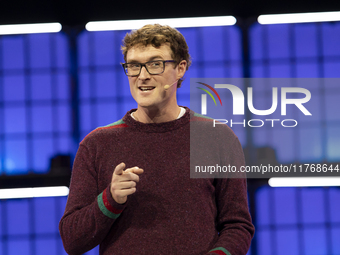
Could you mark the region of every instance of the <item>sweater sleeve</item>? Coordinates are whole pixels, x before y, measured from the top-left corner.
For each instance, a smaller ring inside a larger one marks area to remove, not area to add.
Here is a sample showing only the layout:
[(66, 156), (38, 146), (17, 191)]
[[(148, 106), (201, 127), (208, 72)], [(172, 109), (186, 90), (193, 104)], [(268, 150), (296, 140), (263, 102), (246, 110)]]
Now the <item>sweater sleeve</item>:
[[(254, 234), (254, 229), (248, 207), (247, 190), (246, 176), (242, 173), (232, 177), (226, 178), (215, 179), (216, 202), (218, 214), (216, 223), (219, 234), (219, 237), (212, 250), (210, 250), (208, 254), (230, 255), (244, 255), (248, 252), (252, 238)], [(243, 151), (237, 137), (232, 144), (231, 149), (228, 150), (227, 161), (232, 166), (236, 166), (237, 169), (245, 165)], [(240, 178), (233, 178), (235, 177), (242, 177)]]
[(95, 247), (101, 243), (108, 233), (113, 224), (127, 204), (122, 205), (115, 202), (110, 193), (110, 184), (105, 190), (98, 191), (97, 172), (95, 168), (94, 157), (88, 150), (85, 145), (81, 144), (80, 145), (74, 161), (69, 194), (64, 214), (59, 224), (59, 229), (65, 250), (68, 254), (73, 255), (82, 254)]

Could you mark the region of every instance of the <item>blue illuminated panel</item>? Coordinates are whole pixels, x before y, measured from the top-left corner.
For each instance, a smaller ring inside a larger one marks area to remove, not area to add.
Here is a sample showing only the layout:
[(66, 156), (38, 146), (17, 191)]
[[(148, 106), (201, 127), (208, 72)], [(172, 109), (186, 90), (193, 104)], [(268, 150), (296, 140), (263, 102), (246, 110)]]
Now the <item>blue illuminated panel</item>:
[[(339, 189), (333, 188), (328, 189), (320, 188), (268, 188), (262, 187), (257, 193), (256, 197), (257, 209), (257, 241), (259, 254), (340, 254), (339, 240), (340, 236), (340, 219), (338, 215)], [(250, 32), (251, 72), (253, 77), (260, 78), (340, 78), (340, 23), (273, 25), (262, 26), (258, 24), (253, 25)], [(276, 155), (279, 163), (296, 162), (340, 162), (340, 119), (338, 101), (340, 94), (339, 83), (330, 84), (314, 83), (312, 79), (306, 88), (311, 91), (312, 99), (308, 104), (308, 109), (312, 112), (312, 116), (306, 121), (299, 122), (299, 126), (293, 129), (277, 128), (263, 128), (253, 129), (254, 144), (260, 147), (269, 146), (275, 149)], [(266, 84), (260, 84), (253, 89), (257, 96), (253, 103), (260, 109), (269, 109), (271, 102), (271, 87)], [(277, 119), (284, 118), (279, 114), (275, 114)]]
[(302, 254), (332, 254), (339, 254), (340, 250), (338, 243), (340, 231), (339, 230), (340, 222), (337, 211), (339, 207), (337, 202), (340, 197), (340, 191), (336, 188), (331, 188), (327, 189), (323, 188), (275, 188), (263, 187), (258, 191), (256, 196), (257, 204), (257, 232), (258, 248), (259, 254)]
[(71, 153), (70, 101), (68, 71), (68, 47), (66, 39), (62, 34), (36, 34), (28, 35), (4, 36), (0, 38), (0, 145), (0, 173), (12, 175), (34, 172), (43, 173), (48, 171), (50, 158), (59, 153)]
[(47, 254), (56, 255), (66, 254), (62, 245), (58, 230), (58, 225), (66, 204), (66, 197), (52, 198), (17, 199), (11, 200), (0, 200), (0, 215), (1, 219), (0, 238), (0, 255), (7, 255), (24, 254), (31, 255), (43, 255)]
[[(250, 32), (251, 73), (252, 77), (273, 78), (340, 78), (340, 54), (339, 49), (340, 33), (340, 24), (336, 23), (308, 24), (253, 25)], [(312, 98), (307, 107), (313, 116), (300, 121), (297, 114), (298, 126), (293, 131), (277, 128), (265, 127), (252, 130), (255, 144), (257, 146), (270, 146), (274, 148), (279, 162), (285, 163), (294, 161), (303, 162), (319, 162), (326, 161), (335, 162), (340, 160), (340, 151), (338, 145), (340, 141), (340, 117), (337, 105), (340, 94), (340, 88), (329, 83), (325, 84), (309, 82), (303, 86), (311, 92)], [(255, 95), (254, 104), (258, 109), (269, 109), (272, 101), (271, 96), (272, 85), (254, 88)], [(279, 114), (273, 115), (277, 119), (285, 119)]]

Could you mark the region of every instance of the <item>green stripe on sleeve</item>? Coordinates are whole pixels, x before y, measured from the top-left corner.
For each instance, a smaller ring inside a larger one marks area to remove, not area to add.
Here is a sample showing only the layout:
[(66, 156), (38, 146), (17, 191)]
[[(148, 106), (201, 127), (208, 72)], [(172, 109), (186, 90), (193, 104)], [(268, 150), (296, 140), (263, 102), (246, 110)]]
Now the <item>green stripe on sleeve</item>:
[(195, 112), (194, 115), (196, 117), (200, 117), (205, 119), (209, 119), (213, 120), (213, 118), (209, 117), (208, 116), (199, 114)]
[(116, 219), (121, 215), (119, 214), (115, 214), (108, 210), (105, 206), (103, 201), (102, 196), (103, 193), (99, 194), (101, 195), (98, 195), (97, 199), (98, 205), (103, 214), (112, 219)]
[(109, 124), (103, 127), (109, 127), (117, 125), (118, 125), (126, 123), (121, 119), (122, 120), (119, 120), (113, 123)]
[(217, 251), (218, 250), (222, 251), (227, 255), (231, 255), (231, 253), (224, 248), (222, 247), (219, 247), (215, 248), (209, 251), (210, 252)]

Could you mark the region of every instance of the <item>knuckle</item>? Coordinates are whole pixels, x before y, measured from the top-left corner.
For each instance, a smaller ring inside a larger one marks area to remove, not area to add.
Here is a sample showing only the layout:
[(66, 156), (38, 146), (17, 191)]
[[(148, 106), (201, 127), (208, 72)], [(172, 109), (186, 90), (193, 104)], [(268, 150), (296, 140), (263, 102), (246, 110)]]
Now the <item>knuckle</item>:
[(113, 190), (111, 191), (112, 195), (113, 196), (114, 196), (118, 197), (117, 190)]
[(121, 191), (122, 190), (116, 190), (115, 195), (115, 196), (120, 197), (124, 197), (124, 196)]
[(111, 191), (117, 191), (119, 189), (117, 183), (113, 182), (115, 183), (111, 183)]
[(111, 183), (111, 190), (116, 190), (116, 183), (112, 182), (114, 183)]

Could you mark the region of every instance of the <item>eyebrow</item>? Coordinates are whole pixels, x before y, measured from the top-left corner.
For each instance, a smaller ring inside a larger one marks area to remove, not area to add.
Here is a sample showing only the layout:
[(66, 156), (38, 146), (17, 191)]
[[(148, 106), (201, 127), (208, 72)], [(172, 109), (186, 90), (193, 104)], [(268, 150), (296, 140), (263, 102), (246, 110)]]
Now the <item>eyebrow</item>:
[[(150, 57), (147, 62), (152, 61), (158, 59), (163, 59), (160, 55), (156, 55), (151, 57)], [(127, 62), (128, 63), (141, 63), (136, 60), (133, 60), (133, 59)]]

